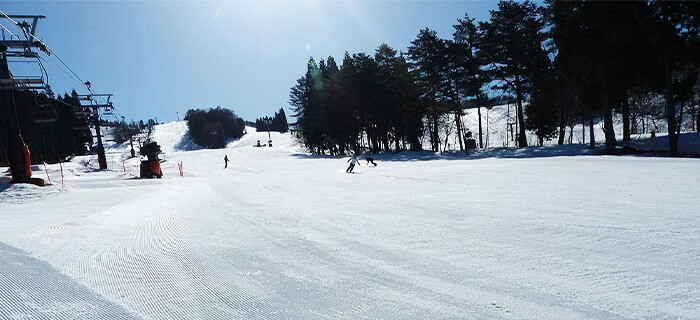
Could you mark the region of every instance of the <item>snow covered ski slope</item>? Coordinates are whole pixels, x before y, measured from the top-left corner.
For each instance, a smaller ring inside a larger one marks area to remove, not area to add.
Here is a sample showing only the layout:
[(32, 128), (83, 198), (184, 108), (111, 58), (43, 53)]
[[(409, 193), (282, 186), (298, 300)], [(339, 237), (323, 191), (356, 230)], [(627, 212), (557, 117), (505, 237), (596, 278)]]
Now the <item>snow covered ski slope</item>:
[[(307, 156), (288, 134), (272, 133), (273, 147), (253, 148), (257, 140), (267, 141), (269, 135), (249, 129), (249, 134), (219, 150), (201, 150), (188, 141), (182, 122), (158, 126), (154, 135), (165, 147), (164, 179), (144, 180), (134, 178), (136, 158), (121, 163), (115, 146), (113, 156), (117, 164), (102, 173), (80, 164), (83, 158), (64, 164), (65, 188), (58, 183), (44, 188), (0, 183), (0, 319), (31, 318), (257, 319), (660, 319), (699, 319), (700, 303), (700, 163), (697, 159), (551, 155), (585, 153), (552, 148), (535, 148), (520, 152), (438, 157), (425, 153), (374, 156), (377, 167), (368, 167), (361, 156), (357, 175), (345, 174), (347, 158)], [(179, 176), (177, 162), (183, 163), (184, 177)], [(224, 155), (232, 161), (224, 170)], [(48, 166), (50, 175), (59, 167)]]

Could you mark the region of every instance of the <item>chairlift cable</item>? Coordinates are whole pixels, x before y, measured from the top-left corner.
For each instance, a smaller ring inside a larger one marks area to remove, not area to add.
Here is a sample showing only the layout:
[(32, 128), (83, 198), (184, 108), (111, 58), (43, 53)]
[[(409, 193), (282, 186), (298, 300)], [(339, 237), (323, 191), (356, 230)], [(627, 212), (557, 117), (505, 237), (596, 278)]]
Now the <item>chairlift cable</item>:
[(47, 45), (33, 34), (27, 30), (24, 30), (24, 28), (20, 27), (20, 23), (19, 23), (13, 19), (1, 10), (0, 9), (0, 14), (1, 14), (8, 19), (14, 24), (19, 27), (33, 38), (41, 44), (42, 44), (45, 49), (46, 49), (48, 55), (49, 54), (50, 56), (51, 50), (49, 50)]
[(9, 33), (10, 33), (11, 36), (13, 36), (19, 40), (22, 40), (4, 25), (5, 24), (0, 23), (0, 26)]
[[(71, 68), (67, 66), (63, 60), (54, 52), (53, 51), (53, 56), (55, 56), (61, 63), (62, 64), (83, 84), (84, 84), (85, 80), (84, 82)], [(92, 92), (90, 89), (89, 91), (92, 93)]]
[[(53, 51), (49, 49), (48, 45), (29, 31), (24, 28), (20, 27), (20, 24), (9, 16), (4, 12), (0, 9), (0, 14), (1, 14), (12, 22), (12, 23), (21, 28), (26, 38), (29, 39), (30, 36), (41, 44), (45, 50), (45, 51), (50, 58), (52, 53), (61, 64), (69, 71), (72, 76), (68, 74), (61, 68), (54, 65), (54, 68), (67, 75), (70, 80), (74, 81), (79, 84), (79, 86), (85, 85), (86, 83), (80, 76), (63, 61), (60, 56)], [(4, 25), (0, 24), (7, 31), (18, 39), (21, 39), (13, 33), (6, 27)], [(48, 74), (43, 65), (40, 61), (41, 67), (47, 75), (47, 82), (48, 80)], [(89, 93), (93, 96), (94, 91), (89, 87), (87, 87)], [(99, 97), (106, 105), (108, 101), (103, 97)], [(56, 63), (49, 59), (44, 59), (44, 60), (55, 64)], [(38, 60), (42, 59), (39, 55)]]
[(17, 127), (18, 135), (23, 145), (27, 145), (26, 144), (23, 138), (20, 125), (19, 122), (19, 118), (17, 112), (17, 108), (14, 93), (15, 88), (11, 88), (11, 92), (13, 103), (13, 107), (15, 115), (15, 119), (17, 124)]
[(65, 76), (67, 80), (73, 81), (74, 83), (79, 85), (79, 87), (81, 87), (85, 84), (82, 83), (77, 79), (58, 65), (55, 61), (47, 59), (42, 58), (40, 57), (44, 62), (48, 62), (50, 66), (61, 73)]
[[(49, 81), (49, 75), (40, 59), (37, 56), (37, 61), (41, 69), (46, 77), (46, 81), (45, 81), (48, 85)], [(43, 75), (42, 76), (43, 78)]]
[[(61, 64), (67, 68), (81, 83), (81, 85), (84, 84), (85, 81), (84, 81), (61, 59), (59, 55), (58, 55), (53, 51), (49, 49), (48, 45), (38, 38), (33, 34), (27, 30), (23, 29), (23, 33), (24, 32), (43, 45), (43, 46), (46, 50), (48, 55), (51, 56), (51, 52), (61, 63)], [(5, 13), (1, 10), (0, 9), (0, 13), (16, 25), (20, 26), (19, 25), (19, 23), (10, 17)], [(93, 93), (91, 89), (89, 93)]]
[(83, 83), (82, 83), (67, 72), (59, 66), (54, 61), (45, 59), (40, 57), (42, 60), (49, 63), (48, 65), (50, 66), (64, 75), (68, 80), (72, 81), (76, 84), (83, 86)]

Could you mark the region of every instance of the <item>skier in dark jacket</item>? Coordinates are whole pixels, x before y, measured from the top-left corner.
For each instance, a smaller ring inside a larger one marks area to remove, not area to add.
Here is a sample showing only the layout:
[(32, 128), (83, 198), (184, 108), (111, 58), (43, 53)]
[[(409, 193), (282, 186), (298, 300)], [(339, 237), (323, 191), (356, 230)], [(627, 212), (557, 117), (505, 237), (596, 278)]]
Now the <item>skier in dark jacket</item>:
[(227, 167), (229, 160), (226, 154), (224, 158), (225, 163), (225, 167), (223, 168), (227, 168)]

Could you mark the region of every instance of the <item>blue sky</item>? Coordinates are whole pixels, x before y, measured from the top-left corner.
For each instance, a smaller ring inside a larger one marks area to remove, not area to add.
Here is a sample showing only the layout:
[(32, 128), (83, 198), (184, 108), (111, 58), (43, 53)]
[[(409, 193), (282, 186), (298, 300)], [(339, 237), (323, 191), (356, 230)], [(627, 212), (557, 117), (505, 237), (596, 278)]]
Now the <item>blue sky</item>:
[[(496, 1), (301, 1), (237, 1), (219, 2), (197, 1), (30, 1), (0, 1), (0, 9), (8, 14), (39, 14), (47, 16), (39, 24), (36, 34), (82, 79), (91, 81), (95, 92), (115, 93), (113, 100), (118, 112), (129, 120), (156, 118), (161, 122), (176, 120), (178, 111), (181, 119), (188, 109), (220, 106), (232, 109), (246, 121), (272, 114), (283, 106), (289, 114), (289, 89), (304, 72), (310, 55), (318, 60), (332, 55), (340, 63), (345, 51), (372, 53), (383, 42), (403, 52), (422, 28), (428, 27), (437, 31), (441, 38), (451, 38), (453, 24), (466, 13), (478, 20), (488, 19), (488, 11), (496, 8)], [(65, 92), (75, 88), (82, 94), (86, 90), (50, 64), (46, 63), (50, 83), (55, 92)], [(11, 64), (15, 75), (39, 75), (38, 65), (18, 66)], [(6, 26), (8, 20), (0, 20)]]

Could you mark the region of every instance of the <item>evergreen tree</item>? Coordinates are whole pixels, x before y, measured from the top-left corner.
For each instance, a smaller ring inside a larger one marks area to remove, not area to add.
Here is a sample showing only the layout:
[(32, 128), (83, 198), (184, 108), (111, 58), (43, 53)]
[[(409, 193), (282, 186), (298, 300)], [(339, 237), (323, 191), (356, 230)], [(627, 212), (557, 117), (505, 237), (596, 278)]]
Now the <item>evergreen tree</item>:
[(315, 153), (320, 153), (324, 150), (325, 144), (323, 135), (324, 117), (320, 97), (318, 90), (323, 87), (323, 81), (320, 70), (317, 65), (314, 59), (310, 57), (307, 67), (307, 72), (303, 77), (297, 80), (297, 84), (291, 89), (290, 98), (290, 103), (294, 112), (294, 117), (298, 120), (295, 124), (304, 145)]
[(287, 118), (285, 112), (283, 108), (280, 108), (280, 109), (275, 115), (273, 119), (273, 123), (276, 131), (283, 132), (287, 132), (289, 129)]
[(574, 80), (577, 86), (580, 98), (587, 110), (603, 113), (606, 153), (615, 154), (616, 144), (612, 116), (613, 108), (621, 103), (625, 98), (629, 83), (632, 78), (629, 71), (634, 58), (630, 55), (635, 41), (635, 23), (639, 22), (638, 7), (646, 5), (641, 2), (613, 2), (609, 3), (585, 1), (570, 2), (555, 1), (553, 9), (555, 24), (553, 35), (559, 51), (557, 65), (564, 75)]
[[(485, 97), (482, 88), (489, 80), (487, 73), (482, 71), (484, 63), (480, 56), (478, 50), (480, 38), (479, 30), (474, 22), (474, 19), (465, 14), (464, 19), (458, 19), (458, 23), (452, 27), (454, 27), (452, 47), (451, 54), (452, 66), (450, 75), (456, 87), (456, 91), (459, 95), (460, 100), (468, 105), (476, 105), (478, 115), (479, 129), (478, 127), (479, 146), (483, 147), (481, 119), (481, 108), (487, 99)], [(461, 146), (461, 124), (460, 126), (461, 107), (456, 115), (457, 127)]]
[(537, 71), (537, 66), (542, 56), (547, 56), (542, 46), (545, 36), (543, 32), (544, 23), (541, 14), (541, 9), (529, 1), (519, 3), (512, 1), (499, 1), (497, 10), (491, 10), (490, 21), (478, 24), (482, 34), (479, 48), (483, 57), (490, 65), (489, 70), (494, 79), (499, 80), (503, 84), (498, 88), (511, 91), (515, 93), (517, 109), (518, 129), (518, 138), (519, 146), (527, 146), (527, 140), (525, 134), (525, 124), (523, 110), (523, 103), (532, 91), (532, 79)]
[(526, 116), (525, 123), (527, 129), (534, 130), (538, 138), (538, 145), (542, 147), (544, 140), (550, 139), (556, 135), (558, 124), (557, 99), (561, 98), (558, 92), (560, 83), (559, 76), (552, 63), (548, 58), (541, 61), (542, 64), (540, 69), (533, 78), (533, 86), (529, 101), (524, 110)]
[(385, 152), (389, 150), (392, 143), (395, 151), (407, 149), (407, 143), (412, 150), (421, 150), (418, 132), (422, 131), (422, 114), (415, 112), (419, 103), (416, 90), (405, 59), (395, 50), (383, 43), (376, 49), (375, 58), (379, 68), (378, 83), (378, 93), (379, 105), (377, 125), (380, 130)]
[[(657, 72), (651, 72), (652, 78), (650, 82), (654, 90), (663, 94), (665, 98), (665, 112), (668, 125), (669, 145), (670, 155), (678, 155), (678, 133), (680, 129), (681, 121), (677, 120), (676, 105), (682, 106), (692, 97), (692, 89), (697, 81), (700, 67), (700, 3), (691, 1), (686, 2), (652, 1), (651, 6), (653, 24), (650, 29), (653, 44), (649, 51), (661, 57), (661, 68), (657, 68)], [(659, 70), (663, 70), (663, 78), (656, 76)]]
[(454, 95), (447, 76), (447, 70), (448, 62), (446, 57), (447, 51), (445, 41), (437, 37), (437, 33), (431, 29), (425, 28), (420, 31), (416, 39), (412, 42), (408, 49), (408, 56), (411, 62), (412, 70), (420, 95), (427, 119), (428, 128), (432, 151), (439, 151), (440, 144), (439, 129), (439, 120), (442, 115), (446, 113), (448, 104), (453, 101)]
[[(207, 110), (195, 109), (188, 110), (184, 119), (187, 121), (189, 132), (195, 142), (200, 145), (207, 148), (223, 148), (227, 140), (231, 138), (240, 138), (243, 134), (245, 127), (245, 122), (232, 111), (228, 109), (219, 107)], [(149, 123), (153, 120), (149, 119)]]

